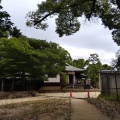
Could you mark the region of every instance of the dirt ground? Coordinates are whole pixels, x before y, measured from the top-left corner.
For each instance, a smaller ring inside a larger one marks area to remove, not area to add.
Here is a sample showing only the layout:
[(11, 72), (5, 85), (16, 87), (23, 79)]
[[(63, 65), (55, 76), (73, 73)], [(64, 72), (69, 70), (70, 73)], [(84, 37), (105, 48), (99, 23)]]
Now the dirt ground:
[(89, 104), (86, 100), (80, 99), (70, 98), (72, 99), (66, 98), (48, 98), (48, 99), (33, 101), (29, 102), (17, 103), (5, 105), (0, 106), (0, 120), (111, 120), (107, 116), (103, 114), (93, 105)]
[[(50, 93), (48, 94), (44, 94), (38, 97), (28, 97), (27, 99), (25, 98), (20, 98), (20, 102), (19, 103), (18, 100), (19, 99), (7, 99), (10, 100), (12, 104), (8, 104), (10, 102), (5, 102), (8, 100), (0, 100), (7, 104), (8, 105), (5, 105), (1, 104), (0, 107), (0, 120), (112, 120), (109, 118), (93, 105), (88, 103), (87, 101), (83, 99), (79, 99), (79, 95), (80, 97), (88, 94), (84, 93), (82, 96), (82, 93), (73, 93), (73, 98), (69, 98), (69, 93), (65, 94), (61, 93), (50, 94)], [(23, 100), (28, 100), (27, 102), (23, 102)], [(34, 102), (33, 99), (31, 102), (31, 98), (34, 98)], [(16, 101), (18, 103), (14, 103)], [(16, 100), (14, 101), (13, 103), (13, 100)], [(92, 92), (91, 95), (92, 97)]]
[(1, 106), (0, 107), (0, 120), (69, 120), (70, 114), (70, 102), (69, 98), (65, 99), (61, 98), (58, 99), (54, 98), (49, 98), (49, 99), (37, 101), (31, 102), (26, 102), (22, 103), (12, 104)]

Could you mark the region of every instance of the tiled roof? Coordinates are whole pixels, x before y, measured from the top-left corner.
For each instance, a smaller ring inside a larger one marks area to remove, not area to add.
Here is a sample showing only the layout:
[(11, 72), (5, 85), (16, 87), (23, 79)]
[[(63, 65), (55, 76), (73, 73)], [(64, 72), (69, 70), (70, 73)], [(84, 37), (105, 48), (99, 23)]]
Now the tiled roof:
[(106, 73), (115, 72), (112, 70), (103, 70), (99, 72)]
[(75, 66), (68, 65), (67, 67), (66, 65), (66, 70), (64, 71), (85, 71), (85, 69), (82, 69), (74, 67)]

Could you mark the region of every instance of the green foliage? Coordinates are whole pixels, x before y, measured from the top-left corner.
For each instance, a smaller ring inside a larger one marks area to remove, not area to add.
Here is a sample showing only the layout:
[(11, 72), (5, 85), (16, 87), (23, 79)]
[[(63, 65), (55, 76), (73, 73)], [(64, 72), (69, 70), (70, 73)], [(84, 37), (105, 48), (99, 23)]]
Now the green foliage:
[(4, 39), (6, 38), (1, 38), (0, 41), (0, 53), (1, 59), (0, 61), (1, 65), (0, 63), (1, 68), (4, 68), (0, 70), (3, 71), (5, 75), (9, 76), (13, 76), (11, 77), (15, 76), (16, 72), (24, 71), (26, 64), (28, 64), (28, 60), (30, 60), (26, 57), (29, 55), (30, 51), (30, 49), (29, 51), (30, 47), (26, 42), (28, 41), (24, 41), (24, 43), (21, 43), (18, 39), (14, 38), (6, 39), (8, 38)]
[[(42, 40), (38, 40), (30, 38), (24, 37), (26, 36), (22, 36), (18, 38), (20, 39), (14, 38), (15, 37), (9, 39), (5, 38), (1, 38), (0, 41), (0, 75), (6, 77), (12, 77), (13, 79), (17, 77), (18, 77), (22, 78), (23, 82), (23, 86), (25, 83), (25, 79), (29, 78), (38, 78), (41, 80), (46, 80), (48, 79), (44, 76), (47, 74), (53, 74), (55, 75), (59, 73), (65, 69), (66, 59), (67, 61), (70, 57), (70, 54), (65, 50), (57, 44), (55, 43), (50, 42), (50, 43), (47, 42)], [(14, 81), (13, 82), (14, 84)]]
[[(106, 95), (100, 94), (97, 99), (101, 99), (102, 98), (108, 101), (117, 101), (117, 97), (115, 93), (108, 96), (109, 95)], [(120, 102), (120, 94), (118, 97), (118, 101)]]
[(111, 64), (113, 68), (117, 68), (117, 70), (120, 70), (120, 51), (119, 49), (116, 53), (116, 58), (112, 60)]
[(41, 64), (46, 66), (43, 66), (48, 69), (45, 69), (46, 74), (51, 74), (55, 75), (59, 73), (63, 70), (65, 69), (65, 65), (66, 61), (68, 61), (71, 57), (69, 53), (64, 49), (57, 44), (52, 42), (49, 43), (45, 41), (41, 40), (29, 39), (29, 44), (34, 48), (32, 49), (36, 49), (41, 55), (44, 55), (40, 58), (41, 60)]
[(61, 37), (65, 34), (66, 35), (70, 35), (77, 32), (79, 29), (80, 28), (80, 24), (77, 19), (71, 12), (67, 11), (63, 12), (61, 12), (58, 17), (60, 17), (56, 19), (56, 22), (57, 26), (56, 31), (59, 35)]
[(20, 31), (21, 30), (16, 28), (18, 27), (13, 27), (11, 31), (10, 32), (10, 36), (13, 37), (19, 38), (22, 34)]
[(2, 11), (3, 8), (0, 4), (0, 38), (3, 37), (8, 37), (9, 36), (9, 32), (12, 28), (13, 23), (10, 21), (10, 16), (6, 11)]
[(86, 61), (83, 59), (76, 59), (74, 60), (73, 60), (71, 64), (76, 67), (83, 69), (87, 67), (89, 65), (89, 61), (87, 59)]
[(93, 64), (99, 63), (97, 62), (99, 61), (98, 54), (94, 53), (95, 54), (90, 54), (89, 61), (90, 62)]
[(87, 74), (90, 79), (91, 79), (91, 83), (93, 87), (96, 87), (97, 82), (98, 84), (99, 76), (98, 75), (99, 73), (102, 69), (102, 65), (99, 59), (97, 54), (90, 54), (89, 61), (90, 59), (91, 65), (90, 63), (87, 69)]
[(93, 16), (93, 18), (96, 17), (101, 19), (104, 26), (109, 28), (112, 32), (113, 38), (115, 42), (119, 45), (120, 45), (120, 11), (117, 7), (117, 4), (119, 8), (120, 8), (120, 4), (119, 0), (114, 1), (114, 0), (111, 1), (107, 0), (66, 0), (48, 0), (44, 1), (40, 4), (37, 5), (38, 9), (35, 11), (29, 12), (26, 17), (27, 19), (27, 23), (26, 21), (27, 26), (34, 26), (35, 28), (39, 28), (45, 30), (48, 26), (48, 24), (46, 22), (48, 17), (50, 17), (57, 16), (56, 21), (56, 26), (57, 24), (56, 31), (59, 35), (61, 37), (64, 35), (70, 35), (79, 31), (80, 27), (80, 23), (78, 19), (79, 17), (83, 17), (88, 18), (89, 21)]
[(113, 69), (112, 66), (111, 66), (107, 64), (103, 64), (102, 66), (102, 70), (112, 70)]
[(21, 36), (21, 34), (20, 30), (17, 29), (17, 27), (13, 27), (13, 24), (10, 19), (10, 15), (5, 11), (2, 11), (3, 7), (1, 5), (1, 0), (0, 3), (0, 38), (4, 38), (3, 37), (7, 38), (11, 36), (12, 37), (17, 37), (17, 38)]
[(66, 74), (61, 74), (60, 78), (61, 88), (62, 90), (68, 83), (68, 75)]

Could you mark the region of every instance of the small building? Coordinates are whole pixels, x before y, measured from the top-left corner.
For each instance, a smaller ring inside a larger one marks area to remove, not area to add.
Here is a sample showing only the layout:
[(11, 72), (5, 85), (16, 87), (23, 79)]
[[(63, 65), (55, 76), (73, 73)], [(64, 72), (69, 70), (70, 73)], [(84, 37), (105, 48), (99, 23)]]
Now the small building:
[(82, 74), (85, 73), (86, 70), (85, 69), (81, 69), (70, 65), (68, 64), (67, 63), (65, 67), (67, 68), (59, 74), (54, 77), (49, 77), (48, 75), (48, 81), (44, 81), (44, 85), (47, 86), (60, 86), (61, 78), (61, 77), (64, 73), (67, 77), (68, 79), (68, 85), (70, 85), (74, 87), (74, 85), (76, 85), (78, 83), (79, 79), (82, 79)]
[(100, 81), (100, 86), (101, 92), (102, 94), (106, 94), (109, 95), (113, 93), (120, 94), (120, 72), (111, 70), (103, 70), (99, 73)]

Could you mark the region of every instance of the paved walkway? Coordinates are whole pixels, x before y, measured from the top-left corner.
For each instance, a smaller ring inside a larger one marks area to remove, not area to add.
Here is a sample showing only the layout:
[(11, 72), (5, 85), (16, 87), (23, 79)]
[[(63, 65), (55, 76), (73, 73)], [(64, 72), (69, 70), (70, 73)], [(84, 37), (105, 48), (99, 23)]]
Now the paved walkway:
[[(8, 99), (0, 100), (0, 105), (3, 105), (8, 104), (21, 102), (30, 101), (38, 100), (43, 99), (47, 99), (49, 97), (53, 98), (51, 97), (55, 98), (53, 97), (70, 97), (70, 93), (68, 92), (65, 93), (40, 93), (38, 97), (32, 97), (24, 98), (12, 99)], [(75, 98), (87, 98), (88, 97), (88, 93), (86, 92), (72, 92), (72, 97)], [(90, 97), (95, 98), (101, 93), (99, 92), (90, 92)]]
[(72, 98), (71, 101), (71, 105), (72, 109), (71, 114), (71, 120), (112, 120), (105, 115), (100, 112), (95, 106), (88, 103), (87, 102), (87, 101), (80, 99), (76, 99)]
[[(66, 93), (62, 92), (64, 93), (40, 93), (41, 96), (50, 96), (63, 97), (70, 97), (70, 92), (64, 92)], [(77, 98), (88, 98), (88, 92), (72, 92), (72, 97)], [(100, 93), (101, 92), (89, 92), (91, 98), (96, 98)]]

